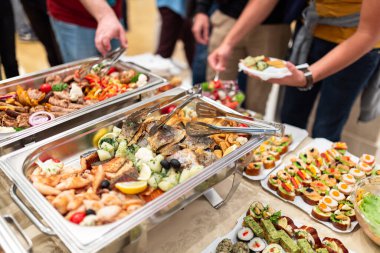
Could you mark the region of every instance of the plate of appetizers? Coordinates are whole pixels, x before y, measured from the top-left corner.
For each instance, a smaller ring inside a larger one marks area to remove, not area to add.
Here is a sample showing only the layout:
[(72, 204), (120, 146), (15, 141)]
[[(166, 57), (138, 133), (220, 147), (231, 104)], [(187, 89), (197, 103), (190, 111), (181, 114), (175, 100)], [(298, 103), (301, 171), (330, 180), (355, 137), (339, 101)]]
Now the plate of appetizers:
[(270, 57), (262, 56), (257, 56), (255, 57), (249, 56), (244, 59), (240, 60), (239, 66), (239, 70), (247, 72), (254, 75), (265, 81), (272, 78), (281, 78), (292, 75), (286, 66), (286, 62), (282, 60)]
[(267, 253), (274, 252), (278, 253), (289, 252), (315, 252), (320, 253), (337, 252), (348, 253), (353, 251), (347, 249), (345, 245), (339, 240), (335, 238), (326, 237), (322, 239), (315, 228), (305, 225), (303, 225), (287, 216), (283, 216), (281, 212), (274, 210), (271, 206), (262, 204), (261, 202), (255, 201), (250, 206), (247, 212), (240, 217), (235, 226), (228, 234), (213, 241), (202, 253), (233, 253), (237, 252), (241, 253), (258, 252)]
[(356, 182), (362, 178), (373, 173), (375, 162), (375, 158), (371, 155), (365, 154), (358, 158), (348, 153), (346, 143), (341, 142), (333, 143), (325, 139), (316, 139), (309, 144), (296, 156), (290, 158), (289, 162), (283, 164), (276, 169), (272, 171), (268, 177), (261, 181), (262, 187), (266, 190), (283, 200), (291, 203), (307, 213), (315, 220), (323, 224), (337, 232), (346, 233), (352, 232), (357, 225), (355, 213), (352, 202), (349, 196), (353, 190)]
[(281, 164), (284, 156), (289, 153), (295, 150), (308, 135), (308, 131), (289, 125), (285, 124), (285, 137), (272, 137), (270, 138), (253, 151), (253, 158), (252, 162), (248, 164), (244, 171), (244, 176), (251, 180), (261, 180), (268, 176), (269, 173), (279, 165)]

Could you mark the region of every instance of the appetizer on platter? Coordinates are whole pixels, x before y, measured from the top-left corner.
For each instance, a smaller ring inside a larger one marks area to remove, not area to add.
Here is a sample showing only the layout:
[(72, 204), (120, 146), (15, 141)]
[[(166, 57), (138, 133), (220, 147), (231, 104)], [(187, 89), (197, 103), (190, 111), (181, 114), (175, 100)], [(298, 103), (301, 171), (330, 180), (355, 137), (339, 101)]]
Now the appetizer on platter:
[[(289, 163), (271, 173), (266, 182), (268, 188), (282, 198), (293, 203), (297, 198), (301, 198), (303, 202), (298, 199), (296, 205), (305, 210), (310, 210), (311, 215), (318, 220), (325, 222), (331, 222), (334, 227), (339, 230), (344, 231), (352, 228), (351, 223), (356, 221), (355, 211), (350, 195), (354, 188), (355, 183), (362, 178), (373, 173), (375, 166), (375, 158), (367, 154), (362, 155), (357, 163), (353, 156), (347, 154), (347, 144), (341, 142), (337, 143), (333, 143), (329, 149), (321, 150), (312, 146), (299, 153), (297, 157), (291, 158)], [(305, 207), (305, 204), (313, 206), (311, 209)]]
[(132, 69), (123, 70), (112, 67), (105, 73), (101, 73), (108, 69), (98, 64), (93, 67), (90, 73), (81, 78), (78, 69), (74, 74), (65, 76), (53, 75), (47, 77), (39, 89), (33, 88), (25, 89), (18, 85), (16, 90), (0, 96), (0, 118), (1, 116), (0, 129), (0, 133), (9, 133), (45, 123), (53, 119), (70, 113), (106, 99), (143, 86), (149, 82), (147, 76)]
[(261, 170), (270, 169), (274, 168), (276, 166), (276, 162), (280, 160), (281, 156), (287, 152), (289, 147), (293, 141), (292, 135), (286, 135), (282, 137), (274, 137), (276, 136), (271, 137), (266, 141), (260, 145), (257, 149), (253, 151), (253, 160), (245, 169), (245, 173), (250, 176), (258, 176)]
[(111, 132), (106, 129), (101, 129), (93, 137), (93, 144), (98, 148), (81, 155), (79, 160), (72, 161), (67, 164), (52, 157), (37, 159), (29, 177), (33, 185), (51, 204), (60, 214), (73, 223), (85, 226), (92, 226), (110, 223), (120, 219), (130, 214), (174, 187), (190, 178), (215, 161), (233, 151), (249, 140), (244, 136), (233, 134), (221, 134), (203, 137), (193, 137), (187, 136), (184, 127), (188, 121), (197, 120), (212, 124), (228, 126), (236, 126), (235, 122), (218, 119), (197, 119), (195, 111), (188, 106), (183, 109), (171, 119), (152, 136), (147, 133), (163, 115), (147, 115), (134, 119), (133, 114), (124, 121), (121, 128), (114, 126)]
[(260, 252), (267, 253), (274, 252), (281, 253), (285, 252), (296, 253), (302, 252), (335, 253), (348, 253), (348, 251), (341, 241), (335, 238), (320, 238), (316, 229), (307, 225), (297, 226), (293, 220), (289, 217), (281, 215), (281, 211), (275, 211), (270, 205), (264, 205), (260, 202), (256, 201), (251, 204), (245, 216), (241, 217), (234, 230), (230, 233), (213, 248), (214, 252), (219, 253), (226, 253), (243, 252), (241, 253)]

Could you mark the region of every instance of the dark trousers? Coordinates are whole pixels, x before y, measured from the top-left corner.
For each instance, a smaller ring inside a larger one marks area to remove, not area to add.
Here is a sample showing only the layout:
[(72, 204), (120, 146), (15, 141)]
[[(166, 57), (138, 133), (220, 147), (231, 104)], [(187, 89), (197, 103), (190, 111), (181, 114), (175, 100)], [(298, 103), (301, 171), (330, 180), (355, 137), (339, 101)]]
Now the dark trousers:
[(63, 63), (59, 48), (53, 31), (51, 26), (49, 17), (47, 13), (46, 0), (21, 0), (24, 10), (28, 17), (30, 21), (32, 27), (36, 35), (41, 42), (44, 46), (46, 51), (49, 63), (52, 67)]
[(11, 0), (1, 0), (0, 3), (0, 57), (1, 61), (0, 61), (4, 68), (5, 74), (7, 78), (13, 77), (19, 75), (17, 62), (16, 58), (15, 37), (15, 29), (14, 16), (11, 3)]
[(170, 9), (165, 7), (159, 8), (160, 16), (161, 14), (162, 24), (161, 31), (158, 48), (156, 54), (160, 55), (164, 58), (168, 58), (171, 57), (174, 51), (177, 40), (181, 39), (184, 43), (186, 58), (190, 67), (192, 64), (194, 55), (195, 47), (195, 40), (192, 33), (191, 29), (192, 23), (190, 19), (185, 19)]
[[(282, 108), (281, 117), (282, 122), (302, 128), (306, 128), (308, 119), (318, 94), (320, 94), (320, 99), (317, 108), (316, 116), (312, 133), (313, 138), (321, 137), (326, 138), (332, 141), (340, 141), (342, 130), (349, 116), (352, 107), (357, 97), (361, 92), (373, 74), (380, 60), (379, 49), (374, 49), (349, 66), (335, 74), (315, 84), (311, 90), (306, 92), (300, 91), (296, 88), (288, 87), (286, 89)], [(310, 63), (316, 62), (334, 48), (337, 44), (314, 38), (308, 61)]]

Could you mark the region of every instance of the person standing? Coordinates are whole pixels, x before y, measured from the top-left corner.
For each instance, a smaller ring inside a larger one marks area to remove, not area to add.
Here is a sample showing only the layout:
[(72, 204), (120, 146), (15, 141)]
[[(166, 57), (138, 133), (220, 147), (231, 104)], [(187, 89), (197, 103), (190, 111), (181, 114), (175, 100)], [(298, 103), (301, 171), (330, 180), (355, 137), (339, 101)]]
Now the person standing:
[(185, 0), (157, 0), (157, 5), (161, 18), (162, 22), (161, 29), (158, 46), (156, 52), (156, 53), (164, 58), (170, 58), (174, 51), (176, 44), (178, 40), (182, 40), (184, 44), (185, 53), (188, 64), (190, 67), (192, 66), (195, 48), (195, 41), (191, 29), (192, 25), (192, 21), (187, 17), (187, 4)]
[(121, 0), (67, 0), (63, 1), (57, 0), (47, 0), (47, 5), (54, 32), (56, 36), (64, 62), (68, 62), (99, 55), (100, 54), (104, 55), (109, 51), (119, 46), (127, 47), (127, 41), (125, 37), (125, 31), (120, 21), (122, 16), (121, 12), (122, 8)]
[(12, 8), (12, 4), (10, 0), (2, 0), (0, 3), (0, 61), (4, 68), (6, 78), (14, 77), (19, 75), (18, 69), (18, 65), (16, 57), (15, 36), (15, 25), (14, 16)]
[[(231, 80), (236, 80), (238, 73), (238, 61), (248, 55), (256, 55), (263, 54), (277, 57), (284, 58), (287, 52), (289, 39), (291, 35), (290, 31), (290, 27), (288, 23), (284, 23), (285, 7), (287, 1), (279, 1), (274, 8), (265, 13), (257, 12), (258, 13), (255, 17), (250, 16), (251, 19), (260, 19), (259, 25), (254, 29), (249, 31), (240, 41), (236, 42), (234, 36), (230, 32), (241, 17), (245, 19), (251, 10), (260, 1), (256, 0), (226, 0), (224, 1), (218, 1), (219, 7), (217, 11), (211, 16), (211, 24), (213, 29), (211, 34), (209, 46), (209, 68), (207, 70), (207, 77), (210, 81), (215, 75), (215, 71), (212, 69), (220, 66), (213, 66), (214, 61), (210, 61), (210, 59), (217, 58), (219, 54), (224, 54), (228, 55), (228, 61), (224, 62), (225, 66), (220, 74), (220, 79)], [(247, 83), (247, 94), (246, 107), (255, 111), (261, 114), (265, 114), (266, 103), (271, 89), (272, 88), (261, 81), (249, 79)], [(202, 14), (195, 17), (200, 18), (206, 21), (206, 12), (209, 8), (211, 2), (207, 0), (197, 0), (197, 13)], [(207, 35), (202, 28), (200, 37)], [(265, 18), (266, 13), (270, 15)]]

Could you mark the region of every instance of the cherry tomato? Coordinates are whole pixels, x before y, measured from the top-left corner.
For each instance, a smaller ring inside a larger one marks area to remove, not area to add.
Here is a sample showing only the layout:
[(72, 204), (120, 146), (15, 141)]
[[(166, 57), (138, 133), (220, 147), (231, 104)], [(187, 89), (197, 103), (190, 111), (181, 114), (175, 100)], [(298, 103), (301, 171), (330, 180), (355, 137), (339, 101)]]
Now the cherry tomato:
[(215, 81), (213, 81), (214, 85), (214, 88), (217, 89), (221, 88), (222, 86), (222, 82), (219, 80)]
[(42, 92), (47, 93), (51, 91), (52, 89), (51, 85), (47, 83), (41, 85), (39, 90)]
[(246, 127), (244, 128), (248, 127), (248, 125), (243, 123), (239, 123), (238, 126), (239, 127)]
[(76, 224), (80, 224), (85, 217), (86, 217), (86, 213), (84, 212), (77, 212), (75, 213), (71, 216), (70, 221)]
[(52, 158), (53, 162), (58, 163), (62, 162), (59, 160), (60, 159)]
[(161, 113), (164, 114), (168, 114), (173, 111), (176, 107), (176, 105), (170, 105), (166, 107), (165, 106), (162, 110), (161, 108)]
[(117, 72), (117, 69), (114, 67), (110, 67), (110, 68), (107, 74), (109, 75), (114, 72)]

